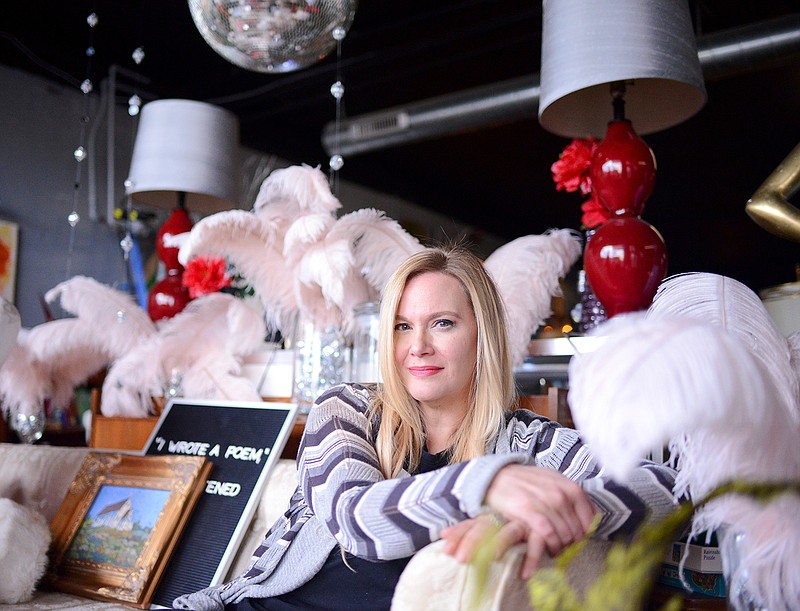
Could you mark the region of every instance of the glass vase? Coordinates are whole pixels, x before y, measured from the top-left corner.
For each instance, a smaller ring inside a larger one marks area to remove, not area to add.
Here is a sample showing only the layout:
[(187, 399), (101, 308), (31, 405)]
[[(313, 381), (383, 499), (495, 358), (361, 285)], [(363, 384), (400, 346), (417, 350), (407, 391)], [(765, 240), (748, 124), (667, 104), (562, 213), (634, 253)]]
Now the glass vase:
[[(580, 298), (579, 303), (579, 315), (575, 317), (577, 321), (577, 331), (581, 334), (587, 334), (597, 326), (608, 318), (605, 309), (592, 290), (588, 280), (584, 269), (580, 269), (578, 273), (577, 289)], [(595, 233), (595, 229), (590, 229), (585, 232), (585, 246), (589, 243), (593, 234)]]
[(33, 444), (40, 440), (44, 434), (46, 423), (46, 417), (44, 408), (33, 413), (29, 414), (19, 411), (12, 411), (9, 415), (9, 424), (21, 441), (27, 444)]
[(297, 325), (294, 344), (293, 401), (297, 404), (299, 413), (308, 413), (317, 397), (328, 388), (345, 380), (349, 361), (348, 345), (345, 337), (340, 328), (331, 326), (319, 330), (311, 321), (300, 321)]

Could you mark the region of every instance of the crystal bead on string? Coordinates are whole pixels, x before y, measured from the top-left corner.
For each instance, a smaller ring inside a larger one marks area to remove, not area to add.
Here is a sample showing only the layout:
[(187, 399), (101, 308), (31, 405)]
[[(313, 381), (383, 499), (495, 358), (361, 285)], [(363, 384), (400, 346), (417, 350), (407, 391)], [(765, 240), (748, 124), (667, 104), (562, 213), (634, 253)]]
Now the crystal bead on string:
[(335, 99), (340, 100), (343, 96), (345, 91), (344, 86), (341, 81), (337, 81), (333, 83), (330, 89), (331, 94)]
[(345, 28), (341, 26), (336, 26), (332, 31), (332, 35), (335, 40), (340, 41), (344, 39), (347, 33)]
[(336, 154), (330, 157), (329, 166), (332, 170), (337, 171), (343, 167), (344, 163), (343, 156)]
[(123, 310), (119, 310), (116, 313), (117, 321), (119, 324), (124, 323), (127, 317), (126, 312)]
[(133, 247), (133, 241), (129, 231), (120, 241), (120, 246), (123, 251), (126, 261)]
[(137, 47), (132, 54), (132, 58), (137, 65), (141, 64), (141, 63), (145, 57), (145, 53), (142, 47)]
[(74, 211), (70, 212), (67, 218), (69, 225), (74, 228), (79, 222), (80, 221), (80, 217), (78, 213), (77, 212), (73, 210)]
[(128, 108), (128, 112), (130, 116), (136, 116), (140, 112), (141, 102), (141, 97), (135, 94), (129, 98), (128, 102), (129, 106)]
[(87, 156), (87, 152), (84, 146), (78, 146), (73, 153), (74, 158), (79, 163), (85, 160)]
[(93, 28), (98, 24), (99, 20), (97, 14), (94, 12), (87, 16), (87, 20), (86, 20), (88, 25)]
[(93, 89), (93, 85), (90, 79), (86, 79), (81, 83), (80, 87), (81, 91), (85, 94), (86, 94), (90, 93)]

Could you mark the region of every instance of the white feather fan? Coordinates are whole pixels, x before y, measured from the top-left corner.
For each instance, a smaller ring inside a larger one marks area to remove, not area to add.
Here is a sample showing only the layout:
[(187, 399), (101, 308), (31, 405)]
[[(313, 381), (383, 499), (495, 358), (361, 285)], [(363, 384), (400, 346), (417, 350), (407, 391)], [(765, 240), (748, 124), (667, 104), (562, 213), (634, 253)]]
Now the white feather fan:
[(492, 277), (503, 299), (507, 313), (509, 341), (513, 365), (518, 366), (523, 362), (531, 336), (550, 314), (552, 296), (560, 294), (559, 279), (564, 276), (579, 257), (581, 252), (581, 244), (579, 235), (569, 230), (549, 230), (546, 234), (523, 236), (500, 247), (485, 260), (485, 267)]

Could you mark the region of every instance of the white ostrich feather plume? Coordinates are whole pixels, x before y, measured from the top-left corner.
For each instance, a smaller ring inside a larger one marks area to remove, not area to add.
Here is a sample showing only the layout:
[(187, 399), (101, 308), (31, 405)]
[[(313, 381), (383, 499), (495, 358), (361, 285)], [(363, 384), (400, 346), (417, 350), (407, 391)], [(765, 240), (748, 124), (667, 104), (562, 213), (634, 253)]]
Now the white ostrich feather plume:
[(711, 273), (690, 273), (670, 277), (660, 286), (648, 312), (651, 317), (666, 315), (692, 316), (709, 323), (721, 326), (737, 336), (763, 364), (766, 371), (773, 377), (775, 386), (785, 394), (784, 401), (796, 419), (800, 422), (800, 385), (798, 381), (798, 368), (792, 362), (789, 342), (779, 331), (758, 296), (745, 285), (731, 278)]
[(719, 532), (724, 573), (729, 594), (729, 600), (734, 609), (752, 609), (752, 601), (758, 601), (759, 608), (779, 611), (800, 609), (800, 562), (797, 557), (800, 546), (800, 497), (795, 494), (784, 494), (765, 504), (743, 497), (721, 498), (696, 518), (693, 527), (694, 535), (705, 529), (715, 530), (723, 527)]
[[(425, 248), (420, 242), (400, 226), (398, 222), (376, 209), (364, 208), (339, 217), (328, 237), (330, 241), (344, 240), (352, 250), (353, 264), (358, 275), (363, 277), (375, 292), (381, 294), (390, 276), (405, 259)], [(344, 281), (345, 287), (350, 285)]]
[[(47, 374), (50, 382), (47, 391), (47, 396), (56, 407), (68, 407), (76, 387), (108, 365), (115, 355), (115, 351), (108, 346), (114, 342), (113, 333), (106, 334), (103, 330), (87, 320), (76, 318), (67, 318), (47, 322), (33, 327), (27, 334), (24, 341), (31, 356)], [(126, 345), (126, 337), (119, 345)]]
[[(800, 427), (786, 403), (792, 399), (780, 388), (751, 347), (729, 328), (690, 317), (659, 315), (632, 314), (615, 317), (596, 330), (604, 338), (595, 351), (574, 356), (570, 365), (570, 401), (574, 422), (610, 475), (623, 480), (647, 449), (668, 443), (678, 470), (674, 493), (698, 499), (720, 484), (733, 479), (758, 482), (800, 480)], [(766, 504), (730, 495), (714, 500), (695, 514), (691, 535), (723, 528), (731, 536), (741, 535), (742, 543), (734, 553), (723, 545), (723, 564), (734, 588), (744, 584), (769, 609), (795, 609), (800, 596), (800, 529), (798, 496), (785, 496)]]
[(239, 210), (229, 210), (205, 217), (192, 228), (189, 238), (180, 251), (179, 260), (185, 265), (192, 256), (211, 255), (221, 256), (231, 263), (253, 289), (264, 307), (265, 313), (271, 326), (277, 329), (287, 329), (296, 316), (298, 305), (294, 289), (294, 272), (287, 264), (282, 251), (282, 239), (273, 235), (259, 218), (250, 212)]
[(191, 301), (185, 309), (170, 319), (164, 319), (158, 333), (163, 339), (160, 354), (163, 365), (168, 369), (175, 367), (184, 368), (197, 360), (213, 358), (215, 352), (225, 353), (237, 356), (251, 353), (262, 344), (266, 331), (260, 314), (232, 295), (221, 293), (213, 293)]
[[(165, 322), (159, 333), (163, 340), (160, 346), (159, 358), (164, 372), (171, 372), (174, 368), (181, 372), (183, 377), (183, 391), (185, 395), (200, 398), (208, 398), (208, 391), (192, 387), (192, 374), (200, 369), (213, 373), (212, 379), (223, 380), (222, 374), (239, 373), (242, 358), (258, 349), (262, 345), (266, 330), (260, 314), (233, 296), (221, 293), (215, 293), (194, 300), (180, 313)], [(220, 387), (214, 397), (225, 396), (236, 399), (235, 392)], [(208, 383), (208, 374), (204, 380)]]
[(147, 415), (151, 408), (151, 396), (162, 396), (173, 370), (181, 374), (183, 395), (200, 399), (258, 400), (257, 392), (252, 382), (240, 375), (243, 357), (255, 351), (262, 345), (266, 330), (261, 313), (231, 295), (220, 293), (214, 293), (192, 301), (184, 310), (173, 317), (160, 322), (157, 337), (112, 365), (105, 380), (101, 410), (104, 415), (114, 415), (139, 417)]
[(104, 347), (110, 357), (117, 358), (124, 354), (145, 338), (155, 334), (155, 327), (147, 314), (136, 302), (133, 296), (103, 284), (92, 278), (84, 276), (76, 276), (57, 285), (46, 293), (45, 298), (49, 303), (59, 300), (63, 309), (80, 319), (90, 322), (95, 334), (102, 335)]
[(26, 344), (26, 338), (30, 331), (24, 328), (19, 331), (17, 339), (6, 360), (0, 368), (0, 415), (7, 416), (14, 413), (21, 413), (27, 415), (35, 415), (40, 411), (44, 401), (48, 396), (50, 385), (49, 374), (40, 362), (36, 361)]
[[(696, 431), (709, 427), (719, 432), (723, 448), (728, 434), (742, 427), (759, 429), (758, 423), (762, 417), (757, 408), (769, 393), (769, 387), (756, 360), (734, 336), (719, 328), (693, 319), (676, 317), (653, 320), (642, 314), (628, 314), (613, 318), (596, 329), (594, 335), (603, 339), (594, 351), (574, 355), (569, 365), (571, 411), (576, 424), (600, 461), (613, 477), (623, 480), (649, 450), (689, 431)], [(715, 455), (716, 449), (707, 451), (709, 456)]]
[(285, 234), (283, 244), (283, 254), (292, 265), (302, 258), (304, 250), (309, 245), (321, 241), (336, 222), (336, 218), (328, 214), (308, 214), (297, 219), (290, 225)]
[(30, 414), (39, 410), (44, 399), (48, 399), (56, 406), (63, 407), (69, 404), (75, 388), (116, 359), (127, 354), (155, 333), (155, 327), (144, 312), (129, 295), (106, 286), (90, 278), (78, 276), (58, 285), (46, 294), (49, 301), (60, 298), (64, 309), (78, 316), (46, 322), (20, 334), (13, 361), (8, 365), (13, 374), (4, 376), (0, 382), (0, 390), (17, 411)]
[(560, 294), (559, 279), (564, 276), (579, 257), (581, 250), (580, 236), (569, 230), (549, 230), (543, 235), (529, 235), (518, 238), (498, 248), (484, 262), (485, 267), (493, 279), (504, 302), (507, 315), (509, 342), (513, 365), (517, 366), (523, 362), (531, 336), (550, 314), (552, 296)]
[(111, 365), (104, 380), (101, 396), (101, 413), (106, 416), (135, 417), (145, 417), (151, 414), (153, 407), (151, 398), (163, 395), (166, 384), (166, 377), (161, 367), (160, 361), (157, 357), (162, 340), (160, 336), (156, 335), (143, 342)]
[(315, 168), (302, 164), (273, 171), (263, 182), (254, 204), (254, 211), (259, 214), (262, 209), (272, 204), (280, 204), (286, 202), (292, 202), (299, 206), (304, 213), (334, 212), (340, 208), (341, 204), (335, 196), (331, 193), (327, 177), (318, 167)]

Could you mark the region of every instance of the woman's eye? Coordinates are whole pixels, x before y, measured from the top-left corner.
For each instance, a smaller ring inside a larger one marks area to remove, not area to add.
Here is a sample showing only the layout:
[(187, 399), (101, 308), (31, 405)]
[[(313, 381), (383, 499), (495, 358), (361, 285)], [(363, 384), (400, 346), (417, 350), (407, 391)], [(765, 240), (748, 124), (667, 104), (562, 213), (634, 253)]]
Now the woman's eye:
[(407, 323), (397, 323), (394, 328), (395, 331), (404, 331), (408, 329), (409, 327)]
[(442, 328), (446, 327), (450, 327), (454, 325), (453, 321), (446, 319), (439, 319), (434, 322), (434, 327), (438, 327)]

